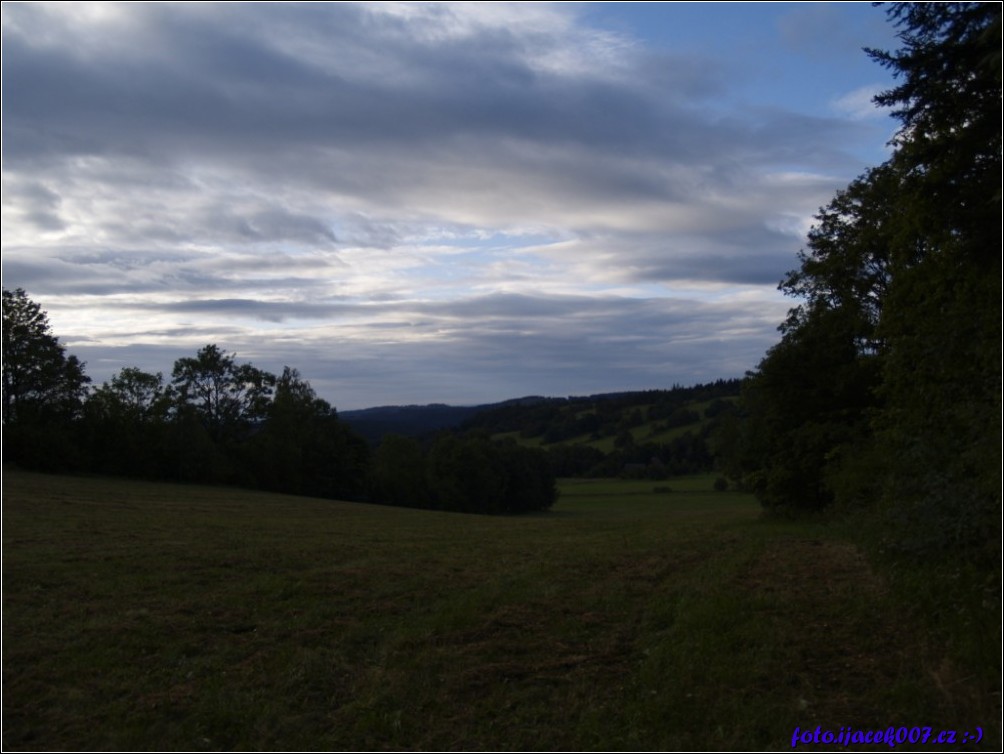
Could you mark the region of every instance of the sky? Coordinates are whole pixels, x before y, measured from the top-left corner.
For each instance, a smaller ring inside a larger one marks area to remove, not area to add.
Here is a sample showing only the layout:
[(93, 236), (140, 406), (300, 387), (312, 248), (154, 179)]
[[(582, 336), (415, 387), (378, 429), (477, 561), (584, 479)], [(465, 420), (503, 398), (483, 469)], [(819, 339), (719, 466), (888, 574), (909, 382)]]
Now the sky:
[(53, 331), (98, 385), (126, 366), (169, 375), (174, 362), (211, 343), (273, 373), (291, 365), (339, 410), (396, 404), (478, 404), (529, 395), (563, 396), (672, 387), (744, 375), (780, 337), (776, 328), (793, 302), (776, 289), (785, 272), (795, 268), (814, 214), (851, 180), (884, 159), (896, 123), (870, 100), (893, 81), (861, 48), (896, 49), (895, 30), (871, 3), (258, 3), (4, 3), (2, 7), (2, 279), (6, 289), (21, 288), (48, 313)]

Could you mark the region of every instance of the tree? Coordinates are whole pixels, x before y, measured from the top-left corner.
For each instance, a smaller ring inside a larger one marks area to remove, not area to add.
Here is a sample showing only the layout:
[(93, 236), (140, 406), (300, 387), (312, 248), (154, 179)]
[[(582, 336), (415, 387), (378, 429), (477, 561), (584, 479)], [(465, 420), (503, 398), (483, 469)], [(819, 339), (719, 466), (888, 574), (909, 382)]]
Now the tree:
[(878, 331), (891, 281), (891, 258), (895, 244), (903, 242), (897, 223), (901, 174), (888, 163), (857, 178), (816, 215), (817, 224), (809, 231), (807, 249), (799, 253), (800, 268), (789, 272), (778, 286), (785, 294), (804, 301), (791, 309), (780, 329), (782, 337), (750, 375), (742, 393), (749, 426), (741, 432), (741, 442), (730, 447), (737, 456), (724, 462), (729, 474), (738, 484), (755, 492), (764, 506), (772, 510), (822, 509), (834, 501), (833, 476), (836, 462), (845, 463), (849, 454), (871, 442), (870, 416), (879, 404), (878, 389), (883, 347)]
[(545, 451), (520, 446), (513, 441), (497, 442), (476, 435), (464, 437), (443, 433), (433, 443), (427, 456), (426, 471), (432, 507), (455, 511), (494, 514), (514, 514), (545, 510), (551, 507), (557, 498), (554, 474)]
[(1002, 85), (1001, 4), (986, 2), (950, 3), (903, 3), (890, 4), (887, 15), (900, 30), (901, 48), (895, 51), (868, 50), (869, 55), (896, 76), (899, 85), (876, 96), (876, 104), (892, 108), (901, 126), (893, 142), (896, 150), (893, 160), (909, 173), (909, 185), (905, 192), (907, 218), (929, 238), (928, 249), (937, 251), (948, 238), (960, 240), (967, 256), (980, 267), (998, 264), (1000, 247), (1001, 165), (1001, 95)]
[(218, 346), (211, 344), (201, 349), (194, 358), (184, 358), (176, 360), (172, 374), (172, 382), (177, 390), (180, 403), (193, 409), (214, 442), (228, 443), (239, 439), (253, 423), (265, 419), (271, 394), (276, 382), (275, 376), (248, 364), (237, 365), (236, 354), (227, 355)]
[(174, 410), (174, 391), (169, 385), (165, 387), (162, 373), (151, 374), (134, 367), (126, 367), (91, 394), (84, 408), (84, 431), (87, 438), (87, 447), (94, 469), (105, 472), (135, 476), (161, 477), (169, 473), (170, 455), (167, 439)]
[(3, 422), (5, 434), (4, 459), (43, 470), (55, 470), (79, 466), (78, 450), (74, 436), (74, 422), (79, 416), (90, 379), (84, 374), (84, 364), (72, 355), (67, 355), (63, 346), (52, 333), (47, 316), (39, 304), (31, 300), (21, 287), (12, 291), (5, 288), (2, 292), (3, 350)]
[(427, 480), (426, 461), (421, 444), (416, 439), (393, 434), (388, 434), (383, 437), (373, 456), (370, 472), (370, 491), (371, 499), (376, 502), (408, 507), (429, 507), (430, 499)]
[(555, 475), (547, 454), (543, 451), (518, 445), (513, 439), (503, 442), (491, 443), (489, 455), (497, 458), (496, 463), (501, 467), (503, 483), (500, 512), (508, 514), (516, 514), (550, 509), (558, 498)]
[(488, 440), (464, 438), (445, 432), (440, 434), (430, 448), (427, 458), (428, 483), (434, 507), (445, 510), (465, 512), (499, 513), (502, 508), (502, 491), (504, 483), (501, 471), (488, 451)]
[(309, 382), (303, 379), (298, 371), (287, 366), (276, 381), (274, 395), (265, 412), (264, 421), (259, 431), (251, 438), (245, 460), (248, 475), (258, 487), (284, 492), (334, 498), (354, 499), (363, 495), (370, 452), (365, 441), (338, 420), (336, 411), (330, 404), (317, 396)]
[(235, 354), (226, 354), (217, 345), (208, 345), (198, 351), (196, 357), (177, 359), (172, 372), (172, 384), (175, 391), (176, 405), (171, 428), (171, 455), (174, 460), (176, 477), (187, 481), (247, 483), (249, 476), (240, 457), (242, 445), (265, 417), (275, 382), (274, 376), (249, 364), (237, 364)]
[(894, 248), (910, 244), (896, 235), (901, 232), (896, 223), (902, 178), (895, 166), (888, 164), (868, 171), (855, 180), (815, 216), (816, 223), (808, 233), (808, 249), (798, 253), (799, 268), (788, 273), (778, 287), (787, 295), (805, 300), (805, 304), (794, 307), (781, 328), (782, 332), (793, 330), (804, 324), (813, 311), (841, 309), (857, 320), (859, 347), (865, 353), (879, 350), (876, 331), (891, 281), (891, 258)]
[(770, 350), (744, 385), (742, 400), (748, 415), (737, 452), (740, 458), (732, 460), (729, 470), (741, 485), (755, 493), (765, 508), (775, 511), (819, 510), (833, 502), (834, 496), (827, 483), (828, 463), (840, 449), (855, 445), (867, 437), (868, 409), (874, 405), (874, 391), (877, 381), (877, 363), (874, 356), (864, 355), (859, 350), (860, 323), (853, 311), (819, 306), (801, 315), (800, 325), (787, 328), (780, 342)]
[(894, 108), (901, 125), (891, 161), (903, 176), (898, 209), (899, 238), (912, 241), (893, 245), (891, 282), (877, 334), (885, 342), (881, 388), (884, 407), (874, 422), (886, 466), (883, 506), (893, 521), (891, 545), (925, 554), (940, 550), (975, 557), (1000, 558), (1001, 282), (1001, 5), (997, 3), (898, 3), (889, 8), (889, 16), (901, 29), (902, 48), (894, 52), (871, 51), (874, 59), (894, 72), (900, 84), (876, 98), (877, 103)]
[(126, 367), (95, 391), (91, 399), (104, 407), (107, 411), (124, 415), (131, 420), (142, 422), (154, 419), (166, 419), (168, 415), (173, 391), (165, 387), (162, 373), (151, 374), (134, 367)]
[(889, 17), (900, 29), (901, 50), (868, 54), (895, 73), (899, 85), (875, 98), (878, 104), (893, 107), (901, 123), (889, 161), (853, 182), (819, 213), (800, 266), (782, 281), (781, 289), (804, 300), (781, 327), (782, 341), (766, 355), (747, 385), (744, 400), (751, 431), (731, 469), (745, 468), (767, 505), (801, 500), (811, 508), (839, 498), (879, 498), (891, 520), (894, 546), (919, 552), (999, 553), (1001, 387), (1001, 278), (999, 265), (1001, 200), (1001, 5), (996, 3), (897, 3), (888, 8)]
[(3, 422), (32, 421), (43, 417), (65, 419), (74, 418), (79, 411), (90, 380), (83, 372), (84, 364), (74, 356), (67, 356), (64, 348), (52, 333), (46, 313), (20, 288), (11, 291), (5, 288), (2, 292), (3, 310)]

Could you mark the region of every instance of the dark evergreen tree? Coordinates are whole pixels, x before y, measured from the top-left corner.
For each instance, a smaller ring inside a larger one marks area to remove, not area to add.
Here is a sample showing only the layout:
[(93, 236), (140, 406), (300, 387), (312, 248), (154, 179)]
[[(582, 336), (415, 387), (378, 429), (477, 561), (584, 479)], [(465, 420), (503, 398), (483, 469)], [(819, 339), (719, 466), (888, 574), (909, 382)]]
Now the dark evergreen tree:
[(878, 332), (885, 345), (882, 394), (885, 405), (875, 424), (887, 469), (884, 502), (893, 522), (891, 545), (926, 553), (941, 550), (999, 559), (1000, 548), (1001, 360), (1001, 7), (1000, 3), (899, 3), (890, 7), (890, 16), (900, 28), (901, 50), (871, 54), (896, 75), (899, 85), (877, 97), (877, 102), (892, 107), (901, 123), (892, 160), (903, 177), (898, 208), (899, 242), (893, 246), (892, 278)]
[(920, 552), (999, 553), (1001, 371), (1001, 237), (1001, 5), (997, 3), (897, 3), (888, 8), (889, 17), (900, 29), (901, 50), (869, 53), (895, 73), (899, 85), (875, 98), (878, 104), (892, 107), (901, 124), (891, 159), (854, 182), (819, 213), (800, 267), (782, 281), (782, 290), (804, 299), (782, 326), (783, 338), (754, 371), (745, 389), (746, 442), (732, 443), (731, 474), (745, 476), (768, 506), (817, 507), (835, 499), (852, 502), (881, 499), (892, 521), (890, 544)]
[(909, 175), (901, 211), (926, 240), (920, 251), (959, 253), (985, 272), (999, 268), (1001, 203), (1001, 113), (1002, 67), (1001, 4), (992, 2), (915, 3), (903, 2), (888, 6), (889, 19), (898, 27), (902, 46), (896, 51), (869, 50), (870, 56), (893, 73), (899, 84), (875, 98), (877, 104), (892, 108), (901, 126), (893, 142), (896, 149), (893, 161)]

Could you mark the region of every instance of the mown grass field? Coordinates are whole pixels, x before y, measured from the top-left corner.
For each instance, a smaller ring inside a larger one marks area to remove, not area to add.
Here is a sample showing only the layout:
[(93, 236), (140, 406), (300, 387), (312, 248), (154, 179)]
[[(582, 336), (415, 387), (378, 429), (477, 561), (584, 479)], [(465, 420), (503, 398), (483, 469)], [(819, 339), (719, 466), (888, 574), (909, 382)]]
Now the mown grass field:
[(499, 518), (398, 509), (220, 489), (32, 474), (5, 468), (3, 481), (3, 749), (49, 749), (790, 749), (793, 728), (918, 726), (987, 731), (980, 749), (994, 749), (999, 722), (978, 717), (994, 707), (979, 684), (964, 676), (939, 643), (839, 529), (818, 524), (763, 521), (751, 497), (711, 491), (711, 477), (653, 482), (565, 482), (558, 504), (550, 514)]

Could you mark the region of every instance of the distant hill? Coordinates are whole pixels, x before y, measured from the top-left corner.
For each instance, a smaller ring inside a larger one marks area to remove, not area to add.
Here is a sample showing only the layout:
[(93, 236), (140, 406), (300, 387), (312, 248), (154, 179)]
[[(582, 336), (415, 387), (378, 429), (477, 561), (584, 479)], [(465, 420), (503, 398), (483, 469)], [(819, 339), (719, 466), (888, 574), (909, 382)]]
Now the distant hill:
[(741, 382), (737, 379), (670, 389), (612, 393), (574, 397), (545, 399), (533, 404), (509, 404), (489, 408), (474, 415), (461, 426), (465, 430), (480, 430), (492, 435), (512, 435), (521, 440), (544, 446), (570, 442), (594, 445), (604, 451), (610, 450), (611, 441), (605, 440), (629, 432), (635, 441), (665, 441), (681, 434), (680, 429), (686, 427), (697, 428), (713, 418), (738, 398)]
[(431, 404), (429, 405), (385, 406), (356, 410), (338, 412), (338, 417), (371, 443), (377, 443), (385, 434), (396, 434), (408, 436), (419, 436), (440, 429), (456, 427), (485, 407), (477, 406), (451, 406), (444, 404)]
[(729, 426), (729, 417), (736, 415), (742, 380), (732, 379), (689, 387), (565, 397), (528, 396), (498, 403), (473, 406), (428, 405), (386, 406), (338, 413), (344, 422), (375, 446), (388, 433), (418, 438), (443, 430), (480, 435), (545, 450), (556, 476), (604, 477), (629, 476), (658, 479), (685, 474), (708, 472), (716, 468), (714, 445), (709, 439)]
[(526, 396), (497, 403), (472, 406), (453, 406), (445, 404), (386, 406), (339, 412), (340, 418), (371, 443), (377, 443), (386, 433), (417, 437), (443, 429), (482, 432), (493, 436), (510, 435), (529, 445), (551, 445), (571, 442), (592, 445), (605, 452), (611, 450), (616, 437), (627, 430), (639, 441), (669, 441), (682, 433), (681, 428), (698, 429), (713, 417), (724, 401), (732, 401), (739, 396), (740, 380), (733, 379), (687, 387), (675, 386), (669, 389), (598, 394), (587, 396), (554, 397)]
[(529, 396), (497, 403), (472, 406), (454, 406), (443, 404), (384, 406), (338, 412), (338, 417), (371, 443), (377, 443), (386, 433), (417, 437), (439, 430), (457, 428), (479, 413), (506, 406), (532, 405), (549, 399), (536, 396)]

